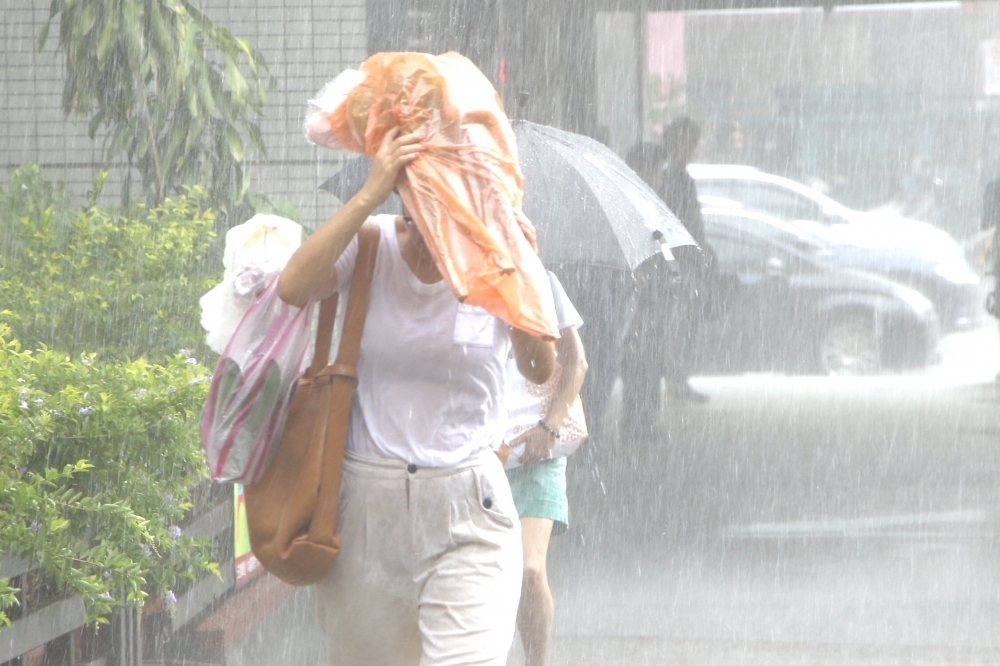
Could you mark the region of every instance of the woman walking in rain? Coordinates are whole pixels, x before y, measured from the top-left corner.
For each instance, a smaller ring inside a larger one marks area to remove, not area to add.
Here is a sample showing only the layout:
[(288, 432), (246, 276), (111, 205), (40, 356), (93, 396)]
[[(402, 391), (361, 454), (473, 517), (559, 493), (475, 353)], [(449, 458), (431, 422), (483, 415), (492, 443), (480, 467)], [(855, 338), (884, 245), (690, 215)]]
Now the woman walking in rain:
[(583, 321), (556, 277), (549, 272), (560, 336), (556, 343), (556, 358), (562, 372), (551, 380), (555, 386), (550, 396), (543, 397), (542, 388), (528, 383), (512, 362), (508, 364), (507, 387), (509, 411), (514, 422), (518, 412), (543, 415), (538, 423), (519, 433), (508, 432), (508, 445), (512, 450), (524, 446), (520, 459), (522, 466), (507, 471), (516, 508), (521, 522), (524, 569), (517, 623), (528, 666), (544, 666), (547, 662), (554, 615), (554, 605), (547, 577), (547, 551), (551, 535), (564, 533), (568, 527), (568, 503), (566, 491), (566, 457), (551, 458), (559, 433), (588, 371), (583, 345), (577, 331)]
[[(500, 445), (505, 422), (504, 367), (511, 347), (521, 372), (535, 384), (547, 381), (555, 364), (554, 344), (510, 328), (480, 308), (461, 304), (446, 285), (418, 229), (404, 210), (404, 215), (374, 217), (381, 235), (358, 366), (359, 381), (352, 408), (342, 486), (340, 524), (343, 548), (329, 575), (318, 584), (319, 614), (328, 639), (331, 664), (454, 666), (469, 664), (502, 666), (512, 638), (522, 571), (520, 525), (502, 465), (493, 451)], [(300, 246), (280, 276), (279, 295), (293, 306), (322, 298), (350, 282), (358, 247), (356, 235), (371, 213), (391, 194), (403, 166), (419, 158), (423, 148), (420, 136), (391, 130), (384, 137), (364, 187)]]

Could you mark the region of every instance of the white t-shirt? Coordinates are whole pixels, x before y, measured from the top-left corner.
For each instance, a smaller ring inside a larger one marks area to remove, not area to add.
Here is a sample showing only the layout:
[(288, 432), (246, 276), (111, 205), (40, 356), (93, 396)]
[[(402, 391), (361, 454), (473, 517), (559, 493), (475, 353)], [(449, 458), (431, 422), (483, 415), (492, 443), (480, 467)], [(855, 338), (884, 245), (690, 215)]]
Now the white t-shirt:
[[(533, 426), (537, 421), (542, 400), (538, 390), (532, 390), (527, 381), (517, 368), (516, 359), (509, 358), (507, 364), (506, 387), (506, 398), (508, 413), (508, 425), (506, 429), (505, 441), (510, 441), (524, 430), (529, 421)], [(558, 329), (561, 332), (570, 327), (580, 328), (584, 322), (560, 283), (554, 274), (547, 272), (555, 305)]]
[[(359, 381), (352, 406), (347, 449), (363, 457), (396, 459), (425, 467), (452, 467), (483, 449), (496, 449), (502, 440), (506, 419), (504, 396), (505, 365), (510, 347), (508, 326), (481, 308), (461, 304), (443, 281), (426, 285), (415, 276), (400, 254), (394, 215), (375, 215), (381, 234), (358, 364)], [(341, 291), (345, 294), (356, 262), (358, 242), (355, 237), (335, 266)]]

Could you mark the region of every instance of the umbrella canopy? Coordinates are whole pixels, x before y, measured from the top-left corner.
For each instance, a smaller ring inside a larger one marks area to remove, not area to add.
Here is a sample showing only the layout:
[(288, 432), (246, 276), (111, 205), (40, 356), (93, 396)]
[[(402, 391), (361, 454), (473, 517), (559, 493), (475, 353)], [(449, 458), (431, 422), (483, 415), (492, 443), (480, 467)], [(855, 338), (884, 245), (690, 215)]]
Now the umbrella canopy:
[(660, 250), (661, 243), (671, 247), (696, 244), (694, 240), (657, 194), (608, 147), (589, 137), (524, 121), (515, 121), (513, 127), (518, 143), (519, 162), (524, 176), (524, 212), (537, 228), (540, 255), (545, 263), (579, 263), (631, 270)]
[[(371, 166), (371, 159), (364, 155), (347, 160), (339, 171), (322, 183), (318, 188), (329, 192), (345, 203), (359, 191), (365, 183), (369, 174)], [(388, 200), (375, 209), (374, 214), (402, 214), (402, 202), (397, 194), (392, 193)]]
[[(566, 263), (584, 264), (631, 270), (661, 249), (661, 243), (671, 247), (696, 244), (684, 227), (652, 189), (609, 148), (588, 137), (524, 121), (514, 121), (513, 127), (518, 143), (519, 163), (524, 176), (524, 213), (536, 227), (540, 257), (545, 264)], [(370, 159), (362, 156), (347, 162), (343, 168), (319, 187), (345, 201), (362, 188), (370, 169)], [(399, 213), (402, 207), (394, 194), (377, 212)]]

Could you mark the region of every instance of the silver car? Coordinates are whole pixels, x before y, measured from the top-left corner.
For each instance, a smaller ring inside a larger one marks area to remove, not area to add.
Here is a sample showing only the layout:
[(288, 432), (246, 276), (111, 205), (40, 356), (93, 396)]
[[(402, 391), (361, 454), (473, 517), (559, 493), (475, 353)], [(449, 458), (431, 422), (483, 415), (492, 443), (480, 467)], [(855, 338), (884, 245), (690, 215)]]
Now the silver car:
[(866, 212), (851, 209), (812, 188), (792, 180), (745, 166), (694, 164), (689, 166), (689, 173), (696, 182), (702, 206), (743, 208), (764, 213), (787, 222), (835, 247), (831, 261), (840, 266), (879, 274), (913, 288), (927, 297), (935, 306), (944, 332), (973, 328), (979, 321), (980, 279), (966, 261), (962, 248), (948, 233), (928, 223), (901, 217), (888, 211)]

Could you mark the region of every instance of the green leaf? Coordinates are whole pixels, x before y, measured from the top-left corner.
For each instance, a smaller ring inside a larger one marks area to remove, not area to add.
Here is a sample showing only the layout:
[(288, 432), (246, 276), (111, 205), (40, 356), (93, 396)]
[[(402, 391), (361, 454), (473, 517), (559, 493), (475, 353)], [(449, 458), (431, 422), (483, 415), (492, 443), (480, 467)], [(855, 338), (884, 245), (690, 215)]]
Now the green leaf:
[(102, 109), (95, 114), (88, 124), (88, 136), (92, 139), (94, 138), (98, 130), (104, 121), (107, 114), (106, 110)]
[(216, 103), (209, 80), (204, 68), (200, 68), (198, 73), (197, 82), (198, 92), (201, 98), (201, 105), (210, 113), (214, 111), (216, 107)]
[(128, 126), (119, 126), (115, 131), (113, 138), (106, 154), (108, 161), (113, 160), (123, 151), (131, 140), (133, 134)]
[(98, 41), (96, 53), (98, 70), (103, 72), (106, 68), (108, 57), (110, 54), (117, 31), (118, 26), (114, 13), (110, 11), (106, 11), (103, 16), (104, 21)]
[(152, 3), (146, 16), (151, 28), (152, 43), (155, 48), (156, 55), (164, 63), (172, 63), (176, 58), (175, 40), (171, 35), (166, 21), (161, 10), (159, 3)]
[(248, 87), (246, 80), (240, 72), (234, 60), (227, 58), (225, 70), (225, 78), (228, 85), (237, 104), (241, 105), (245, 103)]
[(123, 0), (123, 7), (121, 15), (121, 29), (120, 34), (129, 69), (134, 73), (142, 70), (144, 61), (148, 60), (149, 53), (145, 46), (144, 33), (142, 26), (142, 19), (141, 9), (135, 0)]
[(186, 139), (184, 147), (184, 154), (190, 153), (195, 146), (199, 144), (207, 122), (205, 118), (200, 118), (189, 124), (186, 135)]
[(249, 45), (249, 43), (244, 40), (239, 38), (235, 38), (235, 42), (239, 48), (247, 57), (249, 67), (254, 78), (258, 78), (259, 74), (257, 65), (257, 61), (252, 50)]
[(200, 117), (199, 100), (198, 91), (195, 87), (187, 91), (187, 109), (192, 119), (196, 119)]
[(244, 153), (244, 148), (242, 140), (237, 132), (231, 127), (227, 126), (224, 133), (226, 142), (229, 148), (230, 153), (235, 161), (240, 162), (242, 161)]
[(62, 101), (61, 100), (63, 112), (68, 115), (72, 112), (75, 106), (77, 97), (76, 77), (71, 75), (67, 77), (63, 90)]
[(37, 42), (37, 50), (42, 51), (47, 41), (48, 36), (50, 28), (50, 22), (47, 22), (43, 27), (39, 35)]
[(78, 21), (75, 26), (74, 33), (80, 36), (81, 39), (86, 37), (95, 26), (97, 19), (97, 14), (100, 4), (92, 0), (83, 2), (81, 10), (79, 14)]
[(254, 123), (247, 123), (246, 128), (248, 136), (255, 149), (261, 153), (265, 157), (267, 156), (266, 147), (263, 140), (259, 126)]
[(50, 532), (56, 532), (61, 531), (67, 529), (70, 525), (70, 521), (65, 519), (59, 518), (55, 518), (49, 521), (48, 530)]

